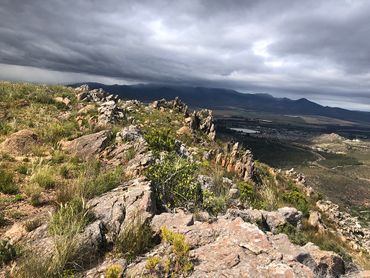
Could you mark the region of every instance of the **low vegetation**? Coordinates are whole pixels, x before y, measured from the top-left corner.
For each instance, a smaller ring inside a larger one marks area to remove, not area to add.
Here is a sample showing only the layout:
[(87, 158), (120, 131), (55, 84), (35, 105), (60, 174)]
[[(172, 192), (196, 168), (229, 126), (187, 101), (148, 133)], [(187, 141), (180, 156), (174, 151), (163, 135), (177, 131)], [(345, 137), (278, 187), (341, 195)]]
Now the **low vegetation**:
[(147, 178), (151, 180), (153, 189), (159, 206), (162, 204), (170, 208), (182, 206), (189, 206), (190, 203), (194, 208), (202, 204), (202, 190), (195, 178), (196, 166), (185, 159), (181, 158), (174, 153), (170, 153), (163, 158), (163, 160), (149, 168), (146, 173)]
[(161, 233), (161, 237), (163, 243), (167, 244), (167, 248), (164, 253), (161, 257), (157, 256), (148, 257), (145, 267), (153, 276), (154, 274), (165, 277), (171, 276), (170, 277), (186, 276), (190, 273), (193, 268), (193, 264), (190, 259), (189, 252), (190, 248), (188, 244), (186, 243), (184, 235), (174, 232), (162, 226)]
[(133, 261), (137, 256), (142, 254), (149, 250), (155, 244), (154, 238), (154, 234), (148, 222), (143, 219), (140, 214), (136, 214), (136, 215), (128, 224), (124, 226), (122, 231), (116, 240), (115, 244), (116, 252), (123, 255), (124, 257), (129, 263)]

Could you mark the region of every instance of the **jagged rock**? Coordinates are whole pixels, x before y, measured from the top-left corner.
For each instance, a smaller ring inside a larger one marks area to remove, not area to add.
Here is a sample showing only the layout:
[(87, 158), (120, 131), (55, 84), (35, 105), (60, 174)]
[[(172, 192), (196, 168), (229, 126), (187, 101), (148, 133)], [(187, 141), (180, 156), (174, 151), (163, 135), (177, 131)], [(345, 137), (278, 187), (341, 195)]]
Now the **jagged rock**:
[(116, 134), (116, 140), (119, 142), (129, 142), (137, 140), (145, 141), (142, 134), (141, 133), (140, 129), (136, 126), (135, 125), (131, 125), (127, 127), (126, 127), (121, 131)]
[(335, 252), (321, 250), (316, 246), (312, 243), (309, 243), (302, 247), (311, 255), (316, 264), (316, 268), (314, 270), (315, 274), (319, 277), (339, 277), (345, 273), (345, 267), (344, 262), (341, 257), (334, 253)]
[(262, 228), (269, 231), (276, 232), (278, 228), (288, 223), (300, 230), (302, 218), (302, 213), (294, 208), (290, 207), (279, 208), (277, 211), (268, 211), (253, 209), (247, 209), (243, 210), (235, 209), (229, 209), (226, 214), (227, 218), (233, 219), (240, 216), (244, 221), (258, 224)]
[(187, 146), (180, 141), (179, 140), (175, 140), (175, 145), (176, 151), (178, 154), (180, 156), (184, 158), (191, 158), (191, 154), (190, 153), (186, 147)]
[[(184, 234), (190, 247), (190, 256), (194, 262), (194, 268), (189, 277), (316, 277), (329, 277), (342, 274), (345, 270), (341, 268), (343, 261), (332, 252), (324, 251), (318, 251), (310, 245), (302, 247), (291, 244), (285, 234), (276, 235), (266, 234), (253, 224), (247, 223), (238, 217), (234, 218), (221, 217), (212, 223), (202, 222), (193, 222), (191, 217), (182, 211), (172, 215), (167, 213), (153, 217), (152, 225), (157, 233), (161, 227), (165, 226), (176, 232)], [(144, 267), (145, 260), (129, 266), (127, 274), (139, 273), (146, 274)], [(160, 252), (162, 246), (158, 246), (156, 253)], [(328, 276), (317, 276), (323, 274)]]
[(60, 144), (61, 149), (66, 151), (81, 158), (86, 159), (90, 159), (104, 149), (105, 145), (109, 140), (111, 133), (109, 130), (104, 130), (99, 132), (82, 136), (71, 141), (61, 141)]
[(31, 152), (33, 147), (39, 144), (38, 136), (32, 131), (30, 130), (25, 129), (19, 131), (12, 134), (0, 144), (0, 152), (4, 152), (16, 155), (23, 155), (27, 154)]
[(226, 144), (224, 151), (219, 151), (215, 158), (215, 162), (225, 168), (229, 172), (233, 172), (246, 181), (250, 181), (254, 176), (254, 162), (253, 157), (250, 151), (248, 150), (244, 152), (240, 150), (239, 143), (232, 144)]
[(303, 217), (302, 212), (298, 211), (296, 208), (292, 207), (282, 207), (284, 208), (279, 208), (277, 211), (283, 216), (286, 221), (287, 222), (295, 227), (296, 227), (299, 229), (301, 227), (302, 217)]
[(124, 119), (125, 117), (125, 113), (123, 109), (119, 107), (118, 107), (117, 103), (113, 100), (109, 100), (100, 104), (98, 108), (99, 115), (98, 118), (98, 123), (102, 125), (106, 125), (110, 123), (115, 123)]
[(321, 214), (317, 211), (310, 211), (308, 220), (308, 224), (316, 228), (321, 233), (325, 232), (326, 228), (322, 221)]
[(156, 109), (172, 109), (177, 111), (183, 113), (186, 118), (188, 115), (188, 106), (181, 101), (177, 96), (175, 99), (171, 101), (167, 101), (164, 99), (159, 100), (155, 101), (150, 106)]

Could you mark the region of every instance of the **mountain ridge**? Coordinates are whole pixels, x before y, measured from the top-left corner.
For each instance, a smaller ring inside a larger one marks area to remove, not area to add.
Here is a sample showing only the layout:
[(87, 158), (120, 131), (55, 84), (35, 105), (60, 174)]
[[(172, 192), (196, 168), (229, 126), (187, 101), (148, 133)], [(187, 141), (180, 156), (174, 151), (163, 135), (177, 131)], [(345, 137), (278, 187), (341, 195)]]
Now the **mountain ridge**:
[(357, 123), (370, 123), (370, 112), (349, 110), (337, 107), (322, 106), (305, 98), (294, 100), (287, 98), (277, 98), (267, 94), (261, 94), (241, 93), (235, 90), (219, 88), (198, 87), (184, 86), (175, 86), (159, 84), (117, 85), (107, 85), (99, 83), (89, 82), (87, 83), (77, 83), (69, 85), (72, 87), (77, 87), (83, 84), (88, 84), (90, 88), (94, 89), (101, 88), (112, 93), (116, 94), (123, 99), (137, 99), (144, 102), (150, 102), (161, 98), (172, 99), (179, 97), (191, 107), (197, 108), (220, 109), (235, 109), (281, 114), (308, 115), (321, 116), (356, 122)]

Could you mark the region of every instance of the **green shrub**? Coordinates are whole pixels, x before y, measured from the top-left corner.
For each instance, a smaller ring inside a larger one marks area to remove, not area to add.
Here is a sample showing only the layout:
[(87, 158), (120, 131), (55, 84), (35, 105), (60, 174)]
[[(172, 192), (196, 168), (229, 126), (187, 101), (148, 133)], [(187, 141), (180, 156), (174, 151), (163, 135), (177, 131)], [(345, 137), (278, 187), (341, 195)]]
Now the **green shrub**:
[(248, 183), (242, 181), (238, 183), (238, 187), (240, 194), (240, 199), (242, 202), (246, 202), (247, 201), (250, 203), (252, 203), (255, 198), (255, 194), (256, 194), (253, 186)]
[(212, 215), (217, 216), (217, 214), (224, 212), (227, 210), (227, 204), (228, 200), (226, 196), (225, 195), (219, 196), (214, 196), (216, 195), (212, 192), (208, 190), (203, 190), (203, 207), (206, 211)]
[(123, 270), (124, 270), (122, 266), (117, 264), (115, 264), (108, 267), (105, 273), (105, 277), (108, 278), (120, 278), (122, 276)]
[(152, 273), (156, 272), (156, 268), (161, 262), (161, 258), (158, 256), (149, 256), (147, 260), (145, 266), (146, 269), (150, 271), (150, 273)]
[(301, 231), (300, 231), (295, 227), (289, 223), (285, 223), (285, 224), (278, 227), (275, 232), (277, 234), (282, 233), (286, 234), (292, 243), (303, 246), (304, 245), (308, 243), (309, 241), (306, 235)]
[(163, 204), (170, 208), (189, 205), (190, 202), (194, 206), (200, 206), (202, 202), (202, 192), (200, 184), (195, 180), (195, 173), (197, 169), (195, 164), (191, 163), (184, 159), (180, 158), (175, 154), (171, 153), (158, 163), (151, 166), (146, 172), (146, 176), (152, 183), (152, 187), (156, 197), (158, 205), (159, 207)]
[(15, 183), (14, 181), (14, 177), (12, 173), (4, 169), (0, 169), (0, 192), (4, 193), (5, 194), (15, 194), (19, 191), (18, 187)]
[(157, 129), (152, 129), (144, 135), (144, 137), (147, 142), (152, 150), (158, 152), (162, 151), (166, 151), (170, 152), (175, 150), (175, 138), (173, 134), (172, 133), (172, 129), (168, 128), (161, 128)]
[(1, 267), (7, 264), (16, 258), (16, 251), (14, 247), (6, 240), (0, 240), (0, 265)]
[(148, 222), (142, 220), (142, 219), (138, 213), (132, 221), (123, 227), (123, 230), (118, 237), (115, 244), (116, 248), (116, 252), (122, 254), (128, 262), (132, 262), (137, 256), (144, 253), (150, 249), (153, 245), (153, 232)]
[(31, 180), (31, 181), (36, 183), (41, 187), (46, 189), (50, 189), (55, 187), (56, 183), (56, 178), (53, 170), (50, 166), (46, 165), (46, 166), (40, 168), (32, 175)]
[(305, 216), (307, 216), (309, 212), (309, 204), (308, 202), (302, 193), (295, 191), (291, 192), (288, 192), (283, 195), (283, 201), (287, 202), (287, 203), (292, 205), (302, 212)]
[(189, 255), (190, 246), (186, 243), (184, 234), (175, 233), (165, 227), (162, 227), (161, 232), (161, 236), (163, 241), (169, 243), (171, 247), (170, 252), (175, 256), (169, 256), (170, 262), (170, 266), (164, 267), (171, 270), (172, 274), (186, 274), (192, 270), (193, 266), (190, 260)]

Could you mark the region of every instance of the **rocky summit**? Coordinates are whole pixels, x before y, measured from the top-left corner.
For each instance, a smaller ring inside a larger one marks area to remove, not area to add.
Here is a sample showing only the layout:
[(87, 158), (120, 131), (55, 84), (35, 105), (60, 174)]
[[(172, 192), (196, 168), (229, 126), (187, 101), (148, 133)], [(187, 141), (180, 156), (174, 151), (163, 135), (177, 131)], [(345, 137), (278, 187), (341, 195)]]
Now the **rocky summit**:
[(192, 111), (178, 98), (168, 101), (164, 99), (145, 104), (136, 100), (123, 100), (100, 89), (90, 90), (87, 84), (77, 88), (1, 82), (0, 87), (0, 273), (1, 277), (253, 277), (370, 277), (369, 230), (362, 227), (354, 217), (306, 186), (303, 174), (280, 171), (253, 159), (253, 154), (240, 143), (227, 141), (218, 135), (211, 110)]

